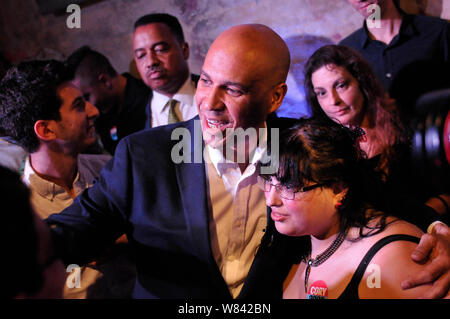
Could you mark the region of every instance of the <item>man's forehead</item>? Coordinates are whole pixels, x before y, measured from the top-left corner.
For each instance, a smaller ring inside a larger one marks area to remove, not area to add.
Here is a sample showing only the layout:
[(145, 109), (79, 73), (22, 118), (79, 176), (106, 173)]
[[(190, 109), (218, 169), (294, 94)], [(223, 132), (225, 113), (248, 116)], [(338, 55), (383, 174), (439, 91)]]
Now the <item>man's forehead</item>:
[(241, 54), (235, 50), (227, 48), (221, 49), (216, 49), (214, 48), (209, 51), (205, 59), (202, 70), (203, 72), (212, 77), (221, 77), (224, 81), (237, 82), (248, 84), (255, 81), (260, 77), (261, 65), (258, 61), (258, 59), (253, 59), (250, 54)]
[(175, 40), (175, 36), (172, 33), (170, 29), (166, 24), (162, 23), (153, 23), (137, 27), (133, 35), (133, 40), (135, 45), (148, 42), (158, 42), (163, 40), (168, 41)]
[(62, 100), (70, 102), (79, 97), (83, 97), (81, 92), (72, 82), (68, 81), (60, 84), (57, 88), (57, 93), (60, 97)]

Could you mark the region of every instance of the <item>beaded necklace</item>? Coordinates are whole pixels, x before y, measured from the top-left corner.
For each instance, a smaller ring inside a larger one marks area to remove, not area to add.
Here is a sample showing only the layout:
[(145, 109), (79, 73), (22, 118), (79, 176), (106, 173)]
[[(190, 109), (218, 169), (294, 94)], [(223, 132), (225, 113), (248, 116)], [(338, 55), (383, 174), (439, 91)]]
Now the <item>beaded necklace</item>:
[(311, 267), (316, 267), (320, 265), (326, 261), (327, 259), (331, 257), (334, 252), (338, 249), (344, 240), (346, 236), (346, 233), (341, 232), (332, 243), (324, 252), (319, 255), (314, 259), (313, 258), (309, 258), (306, 262), (307, 266), (305, 273), (305, 293), (307, 293), (307, 287), (309, 276), (310, 275)]

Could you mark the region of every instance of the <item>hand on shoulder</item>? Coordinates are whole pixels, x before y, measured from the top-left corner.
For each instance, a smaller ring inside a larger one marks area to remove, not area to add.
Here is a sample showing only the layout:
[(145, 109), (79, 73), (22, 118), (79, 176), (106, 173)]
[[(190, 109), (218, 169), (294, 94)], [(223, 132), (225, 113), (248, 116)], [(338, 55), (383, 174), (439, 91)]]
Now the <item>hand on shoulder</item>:
[[(387, 299), (418, 298), (430, 288), (430, 285), (425, 285), (408, 290), (401, 289), (401, 282), (410, 276), (413, 276), (419, 273), (425, 268), (426, 264), (421, 265), (414, 262), (411, 258), (411, 254), (417, 246), (417, 243), (404, 240), (400, 240), (391, 242), (379, 250), (372, 259), (359, 286), (359, 297), (374, 299), (380, 298)], [(419, 238), (424, 234), (419, 228), (407, 222), (389, 217), (387, 220), (388, 225), (384, 231), (370, 238), (373, 244), (381, 239), (391, 235), (403, 234)]]

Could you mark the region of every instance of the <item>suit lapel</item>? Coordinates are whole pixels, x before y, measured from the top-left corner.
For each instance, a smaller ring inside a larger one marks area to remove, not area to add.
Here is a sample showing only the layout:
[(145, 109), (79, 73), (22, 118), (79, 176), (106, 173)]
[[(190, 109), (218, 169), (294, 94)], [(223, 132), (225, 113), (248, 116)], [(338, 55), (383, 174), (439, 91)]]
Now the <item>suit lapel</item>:
[(150, 91), (147, 104), (145, 108), (145, 114), (146, 118), (145, 127), (147, 129), (151, 128), (151, 122), (152, 124), (151, 115), (151, 104), (153, 93), (151, 90)]
[[(183, 162), (175, 165), (177, 180), (186, 222), (196, 254), (201, 260), (210, 263), (212, 259), (209, 236), (208, 213), (206, 186), (206, 177), (205, 168), (203, 160), (199, 161), (199, 154), (203, 154), (203, 144), (201, 134), (200, 124), (195, 127), (199, 131), (194, 133), (194, 122), (199, 117), (197, 117), (187, 123), (191, 136), (191, 163), (187, 163)], [(197, 158), (194, 157), (195, 150), (202, 151), (197, 154)]]

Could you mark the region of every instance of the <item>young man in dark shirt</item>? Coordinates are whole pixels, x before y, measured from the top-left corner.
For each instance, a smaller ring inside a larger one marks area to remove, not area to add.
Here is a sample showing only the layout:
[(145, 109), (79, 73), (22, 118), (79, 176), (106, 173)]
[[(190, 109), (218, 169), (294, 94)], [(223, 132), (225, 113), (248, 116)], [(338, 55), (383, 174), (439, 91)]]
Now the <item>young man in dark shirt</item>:
[(96, 120), (95, 127), (101, 139), (104, 149), (113, 155), (116, 147), (120, 139), (132, 133), (136, 132), (145, 128), (145, 109), (150, 92), (149, 88), (140, 80), (135, 78), (128, 73), (120, 74), (116, 72), (109, 61), (104, 55), (85, 46), (75, 51), (67, 60), (68, 64), (73, 70), (74, 76), (73, 83), (82, 91), (84, 98), (99, 108), (100, 112), (100, 117)]
[[(400, 8), (398, 0), (347, 0), (366, 19), (362, 27), (341, 41), (340, 44), (350, 47), (360, 52), (372, 67), (379, 81), (389, 93), (391, 97), (395, 99), (406, 121), (414, 115), (414, 106), (417, 99), (426, 92), (450, 87), (449, 67), (450, 53), (450, 27), (447, 21), (434, 17), (407, 14)], [(377, 15), (380, 21), (374, 21), (373, 18), (377, 19)]]

